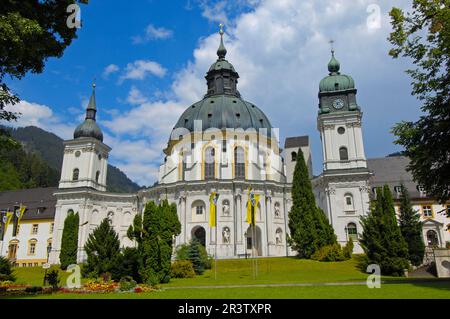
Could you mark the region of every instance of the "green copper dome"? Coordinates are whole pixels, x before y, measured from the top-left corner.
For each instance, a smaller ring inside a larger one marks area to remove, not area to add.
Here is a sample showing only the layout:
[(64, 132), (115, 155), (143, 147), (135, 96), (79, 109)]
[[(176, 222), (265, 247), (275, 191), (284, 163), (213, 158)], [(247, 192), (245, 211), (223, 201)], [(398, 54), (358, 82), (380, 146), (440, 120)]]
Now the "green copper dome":
[(321, 80), (319, 87), (320, 92), (327, 92), (340, 91), (352, 89), (355, 89), (355, 82), (351, 76), (347, 75), (340, 74), (340, 64), (338, 60), (334, 57), (334, 51), (332, 51), (332, 57), (328, 65), (329, 74), (330, 75)]
[(96, 122), (96, 115), (97, 109), (96, 111), (95, 92), (95, 83), (93, 86), (93, 92), (90, 99), (86, 112), (86, 116), (85, 121), (76, 128), (74, 132), (74, 139), (78, 138), (89, 137), (94, 138), (103, 142), (103, 134), (100, 128)]
[(258, 129), (267, 129), (267, 135), (270, 135), (272, 127), (269, 120), (263, 112), (255, 105), (244, 100), (239, 97), (222, 94), (207, 97), (189, 107), (181, 116), (176, 124), (174, 129), (179, 128), (184, 128), (192, 132), (194, 131), (194, 121), (201, 121), (203, 131), (209, 128), (225, 129), (234, 128), (241, 128), (245, 130), (251, 128)]
[(207, 93), (203, 99), (189, 107), (181, 116), (173, 129), (184, 128), (192, 132), (194, 131), (194, 121), (201, 121), (201, 128), (203, 131), (209, 128), (226, 129), (236, 129), (240, 128), (245, 129), (253, 128), (259, 131), (259, 129), (266, 129), (266, 132), (260, 132), (270, 137), (272, 127), (266, 115), (255, 105), (242, 99), (237, 88), (237, 84), (239, 76), (232, 64), (228, 62), (225, 58), (227, 52), (223, 43), (223, 31), (221, 27), (221, 40), (219, 48), (217, 52), (218, 57), (217, 61), (213, 63), (206, 75), (207, 85)]

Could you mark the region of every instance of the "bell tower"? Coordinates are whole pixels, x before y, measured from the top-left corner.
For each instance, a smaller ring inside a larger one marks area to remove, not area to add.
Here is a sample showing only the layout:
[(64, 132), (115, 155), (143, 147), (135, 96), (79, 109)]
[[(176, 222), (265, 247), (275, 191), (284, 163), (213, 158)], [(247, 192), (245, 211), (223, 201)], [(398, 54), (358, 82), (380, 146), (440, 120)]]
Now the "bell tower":
[(97, 110), (95, 96), (95, 83), (93, 89), (86, 112), (85, 121), (78, 126), (74, 132), (74, 139), (70, 140), (64, 142), (64, 154), (59, 189), (69, 188), (88, 187), (98, 190), (106, 192), (106, 183), (108, 158), (111, 148), (103, 143), (103, 134), (96, 121), (96, 116)]
[(317, 201), (319, 205), (326, 213), (334, 229), (340, 243), (344, 245), (351, 237), (355, 243), (355, 252), (363, 252), (358, 242), (358, 235), (362, 230), (359, 219), (369, 212), (369, 180), (370, 174), (367, 166), (362, 133), (362, 114), (360, 106), (357, 104), (355, 82), (351, 76), (340, 73), (340, 62), (336, 59), (334, 49), (328, 67), (329, 75), (320, 81), (319, 95), (319, 109), (317, 121), (317, 127), (320, 133), (323, 155), (323, 173), (313, 182)]

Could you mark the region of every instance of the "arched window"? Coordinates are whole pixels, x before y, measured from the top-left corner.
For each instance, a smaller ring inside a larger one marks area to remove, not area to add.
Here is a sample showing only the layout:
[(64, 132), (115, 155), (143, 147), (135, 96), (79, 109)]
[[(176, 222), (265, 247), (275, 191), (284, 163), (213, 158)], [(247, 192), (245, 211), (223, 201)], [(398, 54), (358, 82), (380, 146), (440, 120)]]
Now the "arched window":
[(357, 227), (355, 223), (349, 223), (347, 226), (347, 233), (349, 240), (350, 238), (354, 241), (357, 241), (358, 239)]
[(185, 154), (182, 155), (181, 172), (181, 177), (183, 181), (184, 181), (186, 177), (187, 161), (187, 155)]
[(292, 152), (291, 155), (291, 160), (292, 162), (296, 162), (297, 158), (297, 153), (296, 152)]
[(200, 200), (197, 200), (192, 203), (192, 220), (195, 221), (205, 221), (206, 215), (206, 206), (204, 201)]
[(344, 203), (345, 211), (353, 211), (354, 209), (354, 205), (353, 198), (352, 194), (348, 193), (346, 193), (344, 197)]
[(245, 179), (245, 156), (244, 149), (241, 147), (236, 147), (234, 153), (234, 161), (235, 178)]
[(347, 161), (348, 159), (348, 151), (346, 147), (341, 147), (339, 150), (339, 154), (341, 162), (342, 161)]
[(208, 147), (205, 151), (205, 179), (215, 179), (215, 149), (212, 147)]
[(72, 179), (74, 181), (78, 181), (79, 177), (79, 170), (80, 169), (76, 168), (73, 170), (73, 174)]
[(97, 171), (96, 174), (95, 179), (97, 184), (99, 181), (100, 171)]

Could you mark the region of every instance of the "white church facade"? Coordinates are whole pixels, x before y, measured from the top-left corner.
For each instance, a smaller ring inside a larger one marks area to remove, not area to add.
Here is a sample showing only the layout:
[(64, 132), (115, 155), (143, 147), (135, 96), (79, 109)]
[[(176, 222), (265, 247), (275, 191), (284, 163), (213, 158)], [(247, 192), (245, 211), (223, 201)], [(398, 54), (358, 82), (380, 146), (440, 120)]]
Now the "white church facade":
[[(167, 199), (171, 203), (176, 203), (182, 233), (176, 237), (176, 246), (197, 238), (212, 255), (217, 250), (217, 258), (237, 258), (251, 253), (254, 245), (257, 256), (286, 256), (295, 254), (286, 243), (288, 228), (288, 214), (292, 204), (291, 195), (292, 177), (298, 149), (302, 149), (309, 169), (318, 206), (324, 210), (337, 235), (339, 243), (345, 244), (351, 236), (356, 242), (354, 253), (363, 252), (357, 241), (361, 229), (359, 218), (369, 213), (370, 175), (364, 150), (362, 127), (362, 113), (356, 101), (356, 89), (352, 77), (340, 74), (340, 63), (333, 56), (328, 66), (329, 74), (320, 84), (319, 99), (318, 130), (322, 139), (323, 171), (319, 177), (312, 177), (312, 163), (308, 137), (287, 138), (285, 148), (281, 149), (270, 121), (258, 106), (244, 100), (237, 88), (239, 76), (232, 64), (225, 59), (226, 51), (221, 37), (217, 61), (212, 64), (206, 75), (207, 89), (203, 99), (188, 107), (173, 128), (167, 147), (163, 151), (166, 157), (160, 167), (158, 181), (151, 187), (134, 194), (119, 194), (106, 191), (107, 164), (110, 148), (103, 141), (103, 134), (96, 121), (97, 108), (94, 89), (86, 113), (86, 120), (76, 128), (73, 139), (65, 142), (64, 156), (60, 184), (55, 192), (56, 202), (53, 235), (49, 263), (58, 264), (65, 217), (72, 211), (80, 215), (78, 262), (84, 261), (86, 256), (83, 248), (89, 234), (107, 217), (118, 234), (123, 246), (135, 245), (125, 235), (136, 214), (142, 213), (147, 202)], [(260, 197), (255, 211), (256, 231), (250, 231), (246, 218), (246, 206), (249, 199), (249, 188)], [(217, 205), (217, 224), (215, 228), (209, 226), (210, 195), (213, 191), (219, 194)]]
[[(221, 32), (221, 42), (217, 52), (218, 58), (206, 73), (207, 91), (203, 99), (187, 108), (174, 127), (164, 152), (164, 163), (160, 166), (158, 182), (154, 186), (134, 194), (115, 194), (106, 191), (107, 159), (111, 149), (103, 143), (103, 134), (96, 122), (97, 109), (94, 89), (87, 109), (85, 121), (75, 129), (73, 140), (65, 142), (64, 157), (60, 185), (56, 193), (55, 228), (50, 263), (58, 263), (64, 221), (69, 211), (78, 212), (80, 220), (78, 261), (83, 261), (86, 257), (83, 248), (89, 234), (105, 218), (109, 218), (124, 247), (134, 245), (125, 234), (135, 215), (143, 212), (146, 202), (166, 199), (177, 206), (178, 217), (182, 226), (181, 234), (176, 238), (176, 246), (196, 238), (213, 254), (217, 251), (218, 258), (233, 258), (251, 254), (253, 246), (257, 256), (283, 256), (296, 254), (287, 246), (288, 214), (291, 207), (291, 186), (297, 151), (301, 147), (312, 178), (311, 152), (308, 137), (288, 139), (285, 149), (281, 149), (270, 121), (257, 106), (244, 100), (237, 88), (239, 76), (232, 64), (225, 59), (226, 53)], [(347, 81), (339, 87), (323, 88), (327, 83), (321, 85), (318, 127), (322, 138), (324, 157), (324, 173), (313, 180), (318, 205), (323, 209), (334, 228), (341, 243), (348, 242), (348, 225), (356, 225), (350, 232), (359, 232), (358, 217), (368, 213), (369, 201), (368, 173), (364, 151), (361, 126), (361, 113), (355, 99), (356, 90), (350, 77), (339, 75), (339, 65), (333, 56), (329, 66), (330, 74), (324, 81)], [(249, 188), (260, 198), (255, 210), (256, 228), (252, 232), (246, 219)], [(217, 206), (217, 227), (209, 227), (210, 195), (213, 191), (219, 195)], [(343, 147), (348, 151), (345, 158), (339, 157)], [(361, 252), (361, 247), (356, 243), (355, 252)]]

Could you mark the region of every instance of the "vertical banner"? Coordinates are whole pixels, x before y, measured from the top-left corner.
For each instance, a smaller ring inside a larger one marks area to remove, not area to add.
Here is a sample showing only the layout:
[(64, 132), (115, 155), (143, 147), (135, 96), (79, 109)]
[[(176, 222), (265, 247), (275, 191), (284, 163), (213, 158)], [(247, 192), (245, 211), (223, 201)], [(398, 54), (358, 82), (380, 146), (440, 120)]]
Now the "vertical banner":
[(15, 237), (17, 234), (18, 225), (19, 225), (24, 213), (26, 209), (26, 206), (25, 206), (19, 205), (21, 206), (16, 206), (14, 207), (13, 226), (13, 232), (12, 236)]
[(8, 227), (14, 214), (14, 212), (6, 212), (6, 214), (3, 219), (4, 221), (4, 235), (6, 235)]
[(6, 221), (6, 211), (0, 211), (0, 241), (3, 241), (5, 230), (4, 232)]
[(219, 195), (215, 192), (212, 192), (209, 199), (210, 201), (210, 213), (209, 224), (211, 228), (214, 227), (216, 227), (216, 217), (217, 203)]

